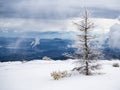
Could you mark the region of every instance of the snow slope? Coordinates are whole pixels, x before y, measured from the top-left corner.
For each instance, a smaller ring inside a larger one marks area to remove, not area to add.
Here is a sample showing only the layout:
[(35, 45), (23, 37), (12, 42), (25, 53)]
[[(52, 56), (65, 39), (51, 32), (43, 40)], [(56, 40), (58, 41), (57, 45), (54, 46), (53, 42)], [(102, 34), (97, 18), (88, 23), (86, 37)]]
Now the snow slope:
[(103, 64), (102, 69), (99, 71), (103, 74), (100, 75), (86, 76), (75, 74), (70, 77), (61, 79), (57, 81), (53, 80), (50, 76), (50, 74), (52, 71), (65, 70), (70, 70), (74, 67), (73, 60), (59, 61), (42, 61), (43, 60), (39, 61), (21, 62), (10, 62), (0, 63), (0, 90), (120, 90), (120, 84), (119, 86), (120, 80), (120, 68), (111, 67), (114, 62), (118, 62), (120, 65), (120, 61), (100, 61), (99, 63)]

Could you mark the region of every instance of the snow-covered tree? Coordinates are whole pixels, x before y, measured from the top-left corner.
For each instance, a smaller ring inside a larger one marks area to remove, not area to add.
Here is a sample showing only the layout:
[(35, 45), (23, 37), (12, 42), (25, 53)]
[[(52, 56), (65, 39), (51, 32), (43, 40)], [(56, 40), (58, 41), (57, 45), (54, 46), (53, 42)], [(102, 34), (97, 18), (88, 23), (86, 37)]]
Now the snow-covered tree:
[(94, 29), (95, 26), (93, 22), (90, 20), (88, 11), (85, 9), (83, 14), (81, 20), (77, 22), (74, 22), (74, 23), (77, 27), (79, 32), (78, 32), (77, 36), (78, 38), (77, 43), (78, 43), (77, 47), (78, 45), (77, 49), (78, 48), (76, 53), (81, 57), (79, 61), (81, 64), (81, 66), (77, 68), (73, 68), (81, 72), (86, 74), (87, 75), (91, 74), (91, 71), (98, 68), (98, 64), (96, 64), (95, 60), (98, 55), (100, 54), (99, 50), (97, 50), (93, 42), (93, 38), (94, 40), (97, 36), (92, 33)]
[(73, 22), (76, 27), (77, 25), (77, 30), (78, 30), (77, 34), (77, 38), (75, 46), (77, 49), (76, 53), (74, 55), (72, 54), (73, 55), (69, 54), (65, 54), (68, 56), (73, 58), (77, 58), (78, 60), (79, 66), (74, 68), (73, 70), (76, 70), (86, 75), (90, 75), (91, 74), (93, 70), (98, 69), (98, 65), (99, 66), (96, 62), (96, 60), (99, 54), (100, 54), (99, 50), (96, 49), (97, 47), (94, 41), (93, 43), (93, 41), (97, 36), (92, 33), (94, 29), (95, 26), (93, 22), (90, 20), (89, 15), (87, 10), (85, 9), (83, 14), (80, 20), (75, 22)]

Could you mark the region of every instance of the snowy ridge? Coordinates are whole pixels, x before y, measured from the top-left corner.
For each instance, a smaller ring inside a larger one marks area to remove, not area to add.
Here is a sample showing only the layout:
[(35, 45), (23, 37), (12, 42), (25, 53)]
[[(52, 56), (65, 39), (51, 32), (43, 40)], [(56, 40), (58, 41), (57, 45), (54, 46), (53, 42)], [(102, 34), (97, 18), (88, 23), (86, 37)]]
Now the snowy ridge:
[(120, 61), (115, 60), (111, 61), (103, 60), (105, 61), (98, 62), (102, 64), (102, 69), (99, 71), (97, 72), (101, 72), (101, 75), (86, 76), (75, 74), (74, 73), (71, 77), (60, 79), (62, 80), (55, 81), (50, 77), (50, 73), (54, 71), (57, 71), (70, 70), (75, 66), (74, 61), (75, 60), (57, 61), (51, 61), (35, 60), (37, 61), (23, 62), (8, 62), (0, 63), (0, 90), (120, 90), (120, 84), (119, 86), (120, 80), (119, 76), (120, 74), (120, 68), (112, 67), (113, 62), (114, 63), (119, 63), (120, 65)]

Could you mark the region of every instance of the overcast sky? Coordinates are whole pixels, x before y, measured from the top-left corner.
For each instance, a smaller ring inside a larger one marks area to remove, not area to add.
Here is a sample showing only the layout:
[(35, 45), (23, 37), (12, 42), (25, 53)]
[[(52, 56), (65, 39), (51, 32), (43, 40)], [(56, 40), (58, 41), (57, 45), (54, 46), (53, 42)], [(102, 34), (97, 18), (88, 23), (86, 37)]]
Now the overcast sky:
[[(81, 10), (81, 8), (85, 6), (93, 10), (93, 12), (96, 12), (96, 14), (101, 12), (101, 14), (106, 14), (103, 10), (107, 11), (108, 13), (111, 12), (117, 13), (117, 11), (120, 11), (120, 0), (0, 0), (0, 17), (4, 17), (17, 18), (15, 17), (24, 18), (36, 18), (45, 19), (62, 18), (66, 18), (78, 16)], [(104, 16), (98, 15), (102, 17)], [(113, 17), (115, 17), (114, 14)], [(110, 17), (109, 15), (108, 17)]]
[[(24, 30), (26, 29), (30, 29), (30, 28), (33, 30), (38, 29), (42, 30), (43, 29), (49, 29), (49, 27), (53, 27), (50, 29), (55, 29), (59, 28), (63, 29), (65, 25), (65, 20), (68, 19), (79, 17), (83, 7), (87, 7), (91, 12), (92, 13), (92, 17), (107, 18), (117, 18), (120, 14), (120, 0), (0, 0), (0, 28), (4, 28), (19, 29), (24, 29), (22, 28), (25, 26)], [(33, 24), (37, 24), (35, 25), (33, 25)], [(31, 27), (29, 28), (26, 27)]]

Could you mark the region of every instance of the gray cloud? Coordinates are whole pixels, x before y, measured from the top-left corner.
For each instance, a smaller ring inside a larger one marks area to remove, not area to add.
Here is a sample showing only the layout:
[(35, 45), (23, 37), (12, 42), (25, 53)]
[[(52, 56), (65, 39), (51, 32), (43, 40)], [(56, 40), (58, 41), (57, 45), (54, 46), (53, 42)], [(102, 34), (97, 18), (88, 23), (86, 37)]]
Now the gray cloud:
[[(5, 18), (7, 17), (12, 18), (28, 18), (50, 19), (61, 19), (75, 17), (79, 16), (81, 11), (81, 7), (87, 6), (93, 13), (93, 16), (106, 17), (111, 18), (115, 18), (119, 13), (120, 15), (120, 1), (118, 0), (71, 0), (67, 1), (63, 0), (4, 0), (0, 1), (0, 17)], [(112, 15), (109, 14), (112, 13)]]
[(53, 30), (67, 30), (67, 20), (72, 18), (76, 18), (79, 17), (83, 7), (85, 6), (91, 11), (92, 15), (92, 17), (111, 18), (117, 18), (120, 14), (120, 0), (0, 0), (0, 29), (6, 29), (22, 31), (29, 30), (27, 31), (36, 30), (42, 31)]

